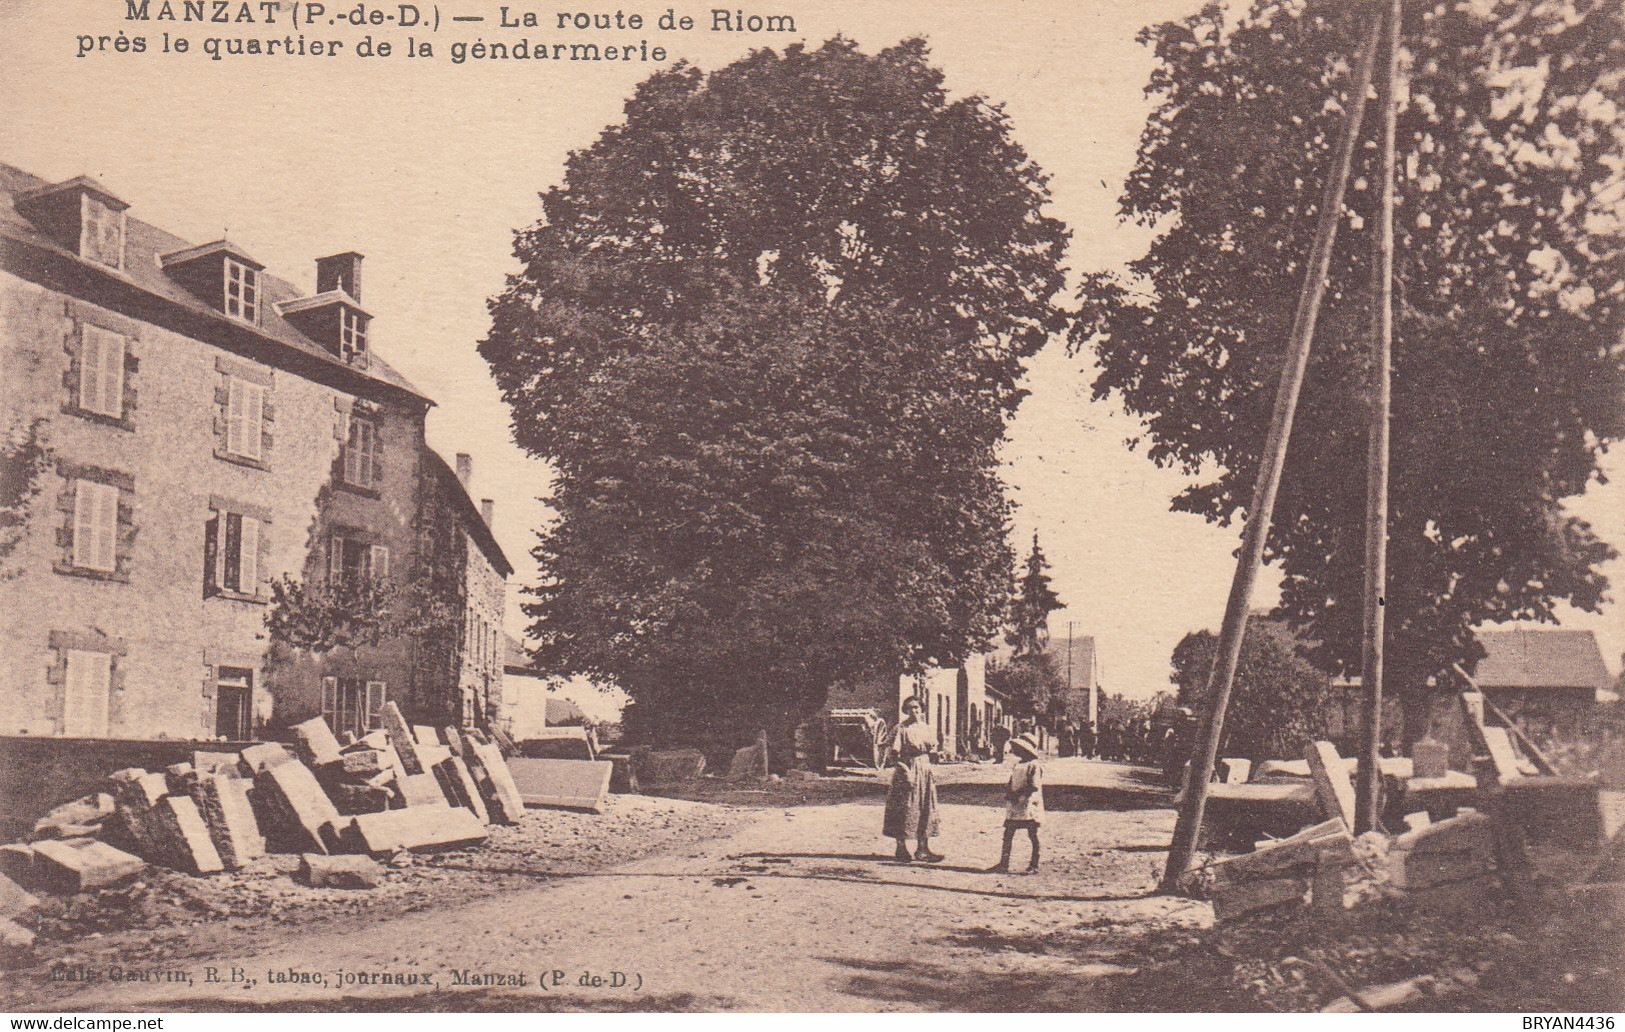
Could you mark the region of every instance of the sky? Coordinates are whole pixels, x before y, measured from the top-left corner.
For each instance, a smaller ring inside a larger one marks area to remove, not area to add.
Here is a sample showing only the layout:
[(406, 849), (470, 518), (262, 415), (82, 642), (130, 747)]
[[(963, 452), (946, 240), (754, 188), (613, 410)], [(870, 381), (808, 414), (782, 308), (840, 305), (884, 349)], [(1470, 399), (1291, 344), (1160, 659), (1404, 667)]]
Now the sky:
[[(561, 179), (564, 158), (620, 119), (622, 104), (653, 64), (445, 60), (451, 40), (584, 42), (586, 34), (496, 27), (499, 4), (465, 0), (442, 7), (448, 21), (439, 32), (304, 25), (306, 37), (347, 41), (340, 57), (209, 59), (199, 51), (208, 36), (285, 37), (291, 26), (125, 23), (123, 0), (0, 0), (0, 95), (12, 99), (0, 128), (0, 160), (54, 181), (91, 173), (133, 205), (130, 214), (198, 243), (228, 236), (284, 279), (313, 288), (315, 257), (353, 249), (366, 255), (362, 282), (376, 351), (438, 402), (427, 423), (430, 444), (444, 455), (474, 455), (473, 494), (496, 500), (495, 535), (518, 569), (510, 584), (509, 631), (522, 635), (521, 588), (538, 578), (530, 550), (546, 513), (547, 467), (512, 445), (508, 412), (475, 345), (489, 326), (485, 304), (515, 268), (511, 234), (540, 216), (537, 195)], [(1194, 12), (1201, 0), (1039, 2), (788, 0), (744, 12), (793, 16), (794, 33), (709, 32), (709, 3), (508, 5), (549, 22), (557, 10), (689, 15), (702, 27), (688, 33), (618, 32), (598, 42), (644, 38), (705, 69), (718, 68), (754, 48), (847, 35), (871, 52), (914, 35), (925, 36), (953, 94), (980, 93), (1004, 105), (1017, 139), (1051, 178), (1052, 212), (1073, 231), (1068, 263), (1074, 274), (1119, 267), (1145, 251), (1149, 231), (1118, 222), (1116, 201), (1150, 103), (1142, 95), (1152, 60), (1134, 38), (1141, 26)], [(1240, 534), (1167, 509), (1185, 479), (1123, 446), (1139, 427), (1112, 401), (1090, 401), (1091, 361), (1055, 339), (1032, 363), (1026, 385), (1032, 392), (1011, 426), (1004, 473), (1018, 507), (1012, 536), (1020, 552), (1037, 529), (1066, 609), (1052, 616), (1051, 633), (1095, 636), (1107, 690), (1141, 698), (1168, 687), (1169, 655), (1185, 632), (1219, 626)], [(1573, 505), (1607, 540), (1625, 547), (1625, 475)], [(1625, 633), (1620, 605), (1598, 614), (1564, 613), (1563, 625), (1596, 630), (1611, 670), (1618, 672)], [(115, 37), (121, 29), (148, 37), (148, 52), (77, 55), (79, 35)], [(353, 57), (354, 43), (370, 33), (397, 46), (386, 59)], [(401, 57), (407, 35), (431, 39), (439, 54), (428, 60)], [(164, 30), (194, 41), (186, 55), (161, 52)], [(1265, 572), (1256, 605), (1272, 603), (1275, 579)], [(450, 25), (451, 15), (486, 16), (486, 23)], [(1625, 584), (1625, 561), (1606, 570), (1616, 585)]]

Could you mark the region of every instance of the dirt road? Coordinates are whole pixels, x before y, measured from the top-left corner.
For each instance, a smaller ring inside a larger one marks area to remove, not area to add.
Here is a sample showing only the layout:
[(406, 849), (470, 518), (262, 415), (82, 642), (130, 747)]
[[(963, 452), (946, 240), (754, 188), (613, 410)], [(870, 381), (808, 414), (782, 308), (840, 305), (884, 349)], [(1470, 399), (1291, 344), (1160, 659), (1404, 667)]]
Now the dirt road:
[[(12, 973), (9, 1000), (54, 1010), (109, 1010), (255, 1008), (832, 1010), (1135, 1009), (1127, 943), (1152, 931), (1177, 939), (1181, 928), (1207, 925), (1212, 915), (1204, 903), (1151, 895), (1174, 815), (1142, 771), (1069, 758), (1050, 761), (1044, 870), (1035, 875), (986, 873), (998, 854), (1003, 771), (989, 766), (945, 769), (942, 865), (896, 864), (881, 836), (881, 790), (857, 801), (757, 811), (727, 835), (604, 870), (524, 868), (525, 880), (491, 897), (325, 927), (283, 926), (244, 942), (222, 935), (203, 956), (135, 963), (114, 982), (106, 958), (85, 970), (95, 982), (52, 981), (46, 970)], [(1025, 842), (1017, 842), (1017, 865), (1025, 866)], [(585, 835), (594, 817), (580, 815)]]

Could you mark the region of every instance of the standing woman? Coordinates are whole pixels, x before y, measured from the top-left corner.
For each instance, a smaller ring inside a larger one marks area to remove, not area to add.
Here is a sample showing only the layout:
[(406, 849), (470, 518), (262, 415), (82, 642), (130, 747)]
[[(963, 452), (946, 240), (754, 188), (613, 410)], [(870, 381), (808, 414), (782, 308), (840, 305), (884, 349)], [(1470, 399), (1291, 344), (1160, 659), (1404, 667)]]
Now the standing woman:
[[(934, 732), (921, 720), (922, 706), (919, 698), (909, 697), (902, 705), (903, 717), (889, 752), (893, 773), (885, 807), (884, 834), (896, 840), (896, 860), (906, 863), (913, 859), (933, 864), (945, 858), (929, 849), (929, 839), (939, 833), (938, 802), (930, 755), (935, 746)], [(911, 856), (906, 842), (911, 837), (917, 840), (917, 849)]]

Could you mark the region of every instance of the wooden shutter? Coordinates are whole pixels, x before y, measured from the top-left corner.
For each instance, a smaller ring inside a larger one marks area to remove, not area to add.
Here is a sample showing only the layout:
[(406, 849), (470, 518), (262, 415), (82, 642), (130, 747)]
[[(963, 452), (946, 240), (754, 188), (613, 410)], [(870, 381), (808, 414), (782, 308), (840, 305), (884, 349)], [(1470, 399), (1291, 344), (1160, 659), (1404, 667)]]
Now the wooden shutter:
[(111, 657), (108, 653), (70, 649), (66, 655), (62, 732), (65, 736), (84, 737), (104, 736), (108, 733)]
[(219, 567), (220, 556), (219, 539), (220, 513), (212, 511), (205, 527), (204, 552), (204, 590), (205, 598), (213, 594), (221, 584), (221, 577)]
[(368, 681), (366, 685), (365, 714), (364, 730), (375, 730), (381, 726), (382, 712), (387, 700), (387, 687), (385, 682), (379, 681)]
[(76, 566), (109, 572), (116, 570), (118, 489), (113, 486), (80, 479), (76, 481), (73, 544), (73, 561)]
[(224, 555), (222, 584), (226, 588), (232, 590), (240, 590), (241, 583), (242, 517), (235, 513), (225, 513), (223, 551)]
[(101, 338), (100, 350), (103, 363), (103, 373), (101, 378), (102, 406), (98, 411), (113, 417), (121, 417), (123, 413), (123, 394), (125, 341), (123, 337), (96, 327), (91, 327), (95, 335)]
[(389, 574), (390, 550), (387, 546), (373, 545), (369, 548), (369, 576), (376, 580), (387, 578)]
[(323, 677), (321, 681), (322, 685), (322, 715), (332, 729), (337, 732), (344, 730), (337, 721), (339, 704), (338, 695), (338, 681), (336, 677)]
[(247, 457), (257, 459), (261, 457), (262, 447), (262, 428), (264, 389), (258, 385), (244, 384), (240, 387), (244, 398), (243, 408), (242, 449), (239, 453)]
[(226, 448), (229, 453), (240, 455), (244, 454), (244, 383), (235, 377), (227, 377), (228, 393), (226, 420)]
[(240, 524), (239, 591), (250, 594), (258, 594), (259, 573), (258, 568), (258, 556), (260, 541), (260, 520), (248, 517), (241, 517)]
[(344, 540), (339, 534), (331, 534), (329, 538), (328, 558), (329, 562), (329, 579), (336, 582), (343, 576), (343, 554)]
[(104, 360), (101, 353), (105, 339), (94, 326), (82, 325), (79, 370), (79, 407), (88, 411), (99, 412), (103, 410), (103, 390)]

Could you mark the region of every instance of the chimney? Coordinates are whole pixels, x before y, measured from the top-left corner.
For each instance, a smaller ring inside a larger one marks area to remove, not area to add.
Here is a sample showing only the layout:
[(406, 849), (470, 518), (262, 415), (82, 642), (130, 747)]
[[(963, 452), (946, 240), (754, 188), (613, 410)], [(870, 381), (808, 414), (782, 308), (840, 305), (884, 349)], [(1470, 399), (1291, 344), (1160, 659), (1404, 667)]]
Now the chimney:
[(465, 490), (469, 488), (472, 476), (472, 456), (468, 453), (455, 453), (455, 470), (458, 478)]
[(320, 294), (335, 290), (342, 290), (357, 302), (361, 302), (361, 266), (364, 256), (356, 252), (345, 252), (316, 260), (317, 272), (317, 293)]
[(480, 509), (483, 520), (489, 529), (493, 526), (494, 518), (494, 500), (490, 499), (482, 499), (480, 503)]

